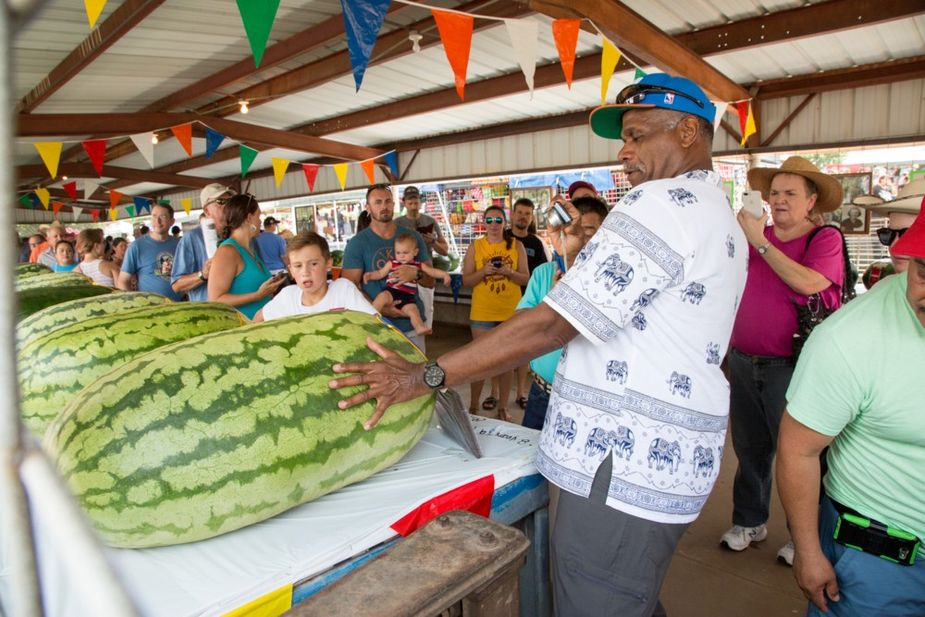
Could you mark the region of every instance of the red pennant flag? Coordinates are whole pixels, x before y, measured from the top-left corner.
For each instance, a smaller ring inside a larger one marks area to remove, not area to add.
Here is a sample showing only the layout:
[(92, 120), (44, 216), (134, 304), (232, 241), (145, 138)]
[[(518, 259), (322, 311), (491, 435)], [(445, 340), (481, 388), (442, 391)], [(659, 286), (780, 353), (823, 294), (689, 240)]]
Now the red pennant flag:
[(64, 189), (71, 199), (77, 199), (77, 185), (76, 181), (72, 181), (65, 183), (61, 186)]
[(100, 214), (100, 210), (96, 209), (91, 209), (90, 212), (91, 217), (94, 223), (99, 221)]
[(52, 201), (51, 204), (52, 209), (53, 213), (54, 216), (57, 217), (59, 212), (63, 206), (64, 205), (62, 202), (56, 201)]
[(560, 61), (567, 84), (570, 90), (572, 84), (574, 65), (576, 53), (578, 36), (580, 25), (580, 19), (555, 19), (552, 24), (552, 30)]
[(361, 162), (361, 166), (366, 174), (370, 184), (375, 184), (375, 159), (370, 159)]
[(310, 192), (313, 192), (316, 179), (319, 169), (319, 165), (309, 164), (302, 164), (302, 167)]
[(96, 140), (89, 140), (81, 142), (83, 147), (87, 153), (94, 168), (96, 170), (98, 175), (102, 176), (103, 165), (105, 158), (105, 150), (107, 141), (104, 139), (100, 139)]
[(743, 136), (745, 134), (747, 122), (749, 102), (747, 101), (743, 101), (734, 104), (737, 111), (739, 118), (740, 131)]
[(467, 15), (436, 10), (432, 10), (444, 47), (445, 53), (454, 73), (456, 90), (460, 99), (464, 101), (464, 91), (473, 29), (474, 19), (471, 15)]
[(192, 123), (187, 123), (185, 124), (171, 127), (171, 131), (188, 155), (188, 156), (192, 156)]
[(119, 203), (123, 195), (123, 194), (115, 190), (111, 190), (109, 196), (110, 204), (111, 208), (115, 208)]

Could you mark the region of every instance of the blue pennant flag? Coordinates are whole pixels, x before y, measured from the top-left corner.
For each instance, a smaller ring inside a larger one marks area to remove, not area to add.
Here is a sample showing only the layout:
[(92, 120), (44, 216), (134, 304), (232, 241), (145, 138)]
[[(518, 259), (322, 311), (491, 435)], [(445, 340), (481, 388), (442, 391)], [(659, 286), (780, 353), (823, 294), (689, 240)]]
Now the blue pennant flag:
[(344, 21), (350, 58), (357, 92), (359, 91), (366, 68), (391, 0), (341, 0)]
[(134, 204), (139, 215), (146, 209), (150, 213), (150, 202), (146, 197), (134, 196), (133, 199)]
[(42, 206), (42, 204), (40, 199), (34, 192), (29, 194), (29, 196), (32, 202), (33, 206), (33, 208), (37, 208), (41, 206)]
[(389, 167), (393, 177), (397, 179), (400, 177), (398, 166), (397, 152), (393, 150), (394, 151), (387, 152), (383, 157)]
[(225, 138), (225, 136), (217, 131), (207, 127), (205, 136), (206, 140), (206, 147), (205, 158), (209, 160)]

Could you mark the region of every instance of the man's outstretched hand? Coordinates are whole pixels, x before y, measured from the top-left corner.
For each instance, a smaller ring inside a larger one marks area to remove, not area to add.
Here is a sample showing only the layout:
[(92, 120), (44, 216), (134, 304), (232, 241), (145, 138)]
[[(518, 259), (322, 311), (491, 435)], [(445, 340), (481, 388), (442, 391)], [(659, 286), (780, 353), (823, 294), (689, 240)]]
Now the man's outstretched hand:
[(364, 424), (364, 429), (368, 430), (377, 424), (383, 414), (391, 405), (407, 401), (429, 393), (430, 389), (423, 383), (423, 364), (416, 364), (406, 361), (396, 353), (386, 348), (368, 336), (366, 345), (383, 360), (371, 362), (341, 363), (333, 365), (334, 373), (353, 373), (346, 376), (337, 378), (328, 382), (331, 389), (360, 385), (368, 385), (367, 389), (340, 401), (337, 405), (343, 410), (371, 399), (376, 399), (376, 407), (374, 413)]

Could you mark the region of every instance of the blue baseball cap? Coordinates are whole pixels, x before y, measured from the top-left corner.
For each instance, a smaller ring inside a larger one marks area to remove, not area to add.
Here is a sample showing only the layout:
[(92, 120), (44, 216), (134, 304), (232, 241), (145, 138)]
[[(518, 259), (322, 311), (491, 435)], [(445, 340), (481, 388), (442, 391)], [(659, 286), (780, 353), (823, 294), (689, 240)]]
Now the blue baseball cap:
[(663, 73), (648, 74), (638, 82), (625, 87), (617, 96), (614, 104), (601, 106), (592, 111), (589, 120), (594, 133), (607, 139), (621, 139), (622, 125), (622, 116), (627, 110), (660, 108), (697, 116), (713, 123), (716, 112), (715, 106), (697, 84), (688, 79)]

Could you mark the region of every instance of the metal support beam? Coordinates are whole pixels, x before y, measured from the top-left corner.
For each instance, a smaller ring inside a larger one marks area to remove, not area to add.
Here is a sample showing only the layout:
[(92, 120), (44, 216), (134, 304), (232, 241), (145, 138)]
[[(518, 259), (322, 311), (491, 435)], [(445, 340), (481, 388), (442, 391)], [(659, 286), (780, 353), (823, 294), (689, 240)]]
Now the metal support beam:
[[(118, 178), (130, 180), (137, 182), (153, 182), (171, 185), (198, 188), (202, 188), (213, 181), (208, 178), (198, 177), (167, 173), (155, 170), (119, 167), (107, 165), (104, 168), (105, 177)], [(66, 163), (59, 165), (58, 174), (74, 177), (93, 177), (98, 176), (91, 163)], [(40, 183), (47, 183), (55, 181), (48, 176), (47, 168), (42, 164), (22, 165), (16, 168), (21, 183), (23, 179), (41, 178)]]
[(925, 54), (912, 57), (843, 69), (839, 69), (780, 79), (758, 82), (754, 85), (758, 87), (758, 98), (765, 99), (786, 97), (809, 93), (816, 93), (853, 88), (857, 88), (925, 77)]
[(760, 143), (760, 147), (765, 147), (771, 144), (779, 135), (783, 130), (789, 126), (796, 117), (808, 104), (816, 95), (816, 93), (809, 93), (803, 100), (780, 124), (767, 138)]

